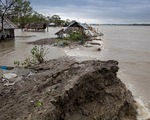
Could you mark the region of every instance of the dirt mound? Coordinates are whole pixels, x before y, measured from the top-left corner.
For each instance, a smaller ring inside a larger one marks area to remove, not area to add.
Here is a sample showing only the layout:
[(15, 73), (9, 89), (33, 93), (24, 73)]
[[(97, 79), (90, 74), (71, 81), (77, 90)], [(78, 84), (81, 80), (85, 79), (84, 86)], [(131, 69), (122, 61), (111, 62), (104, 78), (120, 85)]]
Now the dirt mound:
[(28, 42), (27, 44), (40, 45), (49, 45), (53, 44), (59, 40), (56, 38), (46, 38), (44, 39), (40, 39), (36, 41)]
[(127, 90), (125, 85), (117, 77), (118, 66), (118, 62), (113, 60), (109, 61), (86, 61), (79, 63), (73, 60), (69, 60), (65, 58), (62, 59), (54, 60), (35, 66), (32, 68), (38, 72), (36, 74), (27, 78), (24, 78), (13, 86), (6, 87), (0, 88), (0, 120), (136, 120), (136, 115), (137, 115), (135, 103), (132, 96), (131, 91)]

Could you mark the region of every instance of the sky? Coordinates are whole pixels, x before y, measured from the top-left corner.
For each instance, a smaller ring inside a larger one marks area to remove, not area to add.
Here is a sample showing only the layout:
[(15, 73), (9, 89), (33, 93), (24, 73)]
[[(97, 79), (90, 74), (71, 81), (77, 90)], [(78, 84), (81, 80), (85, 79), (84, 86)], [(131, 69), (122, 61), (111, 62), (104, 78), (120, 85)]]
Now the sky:
[(47, 16), (51, 16), (55, 14), (59, 15), (61, 18), (62, 19), (66, 20), (67, 19), (80, 21), (79, 22), (93, 23), (102, 24), (121, 24), (144, 23), (150, 23), (150, 0), (30, 0), (31, 2), (31, 4), (34, 10)]

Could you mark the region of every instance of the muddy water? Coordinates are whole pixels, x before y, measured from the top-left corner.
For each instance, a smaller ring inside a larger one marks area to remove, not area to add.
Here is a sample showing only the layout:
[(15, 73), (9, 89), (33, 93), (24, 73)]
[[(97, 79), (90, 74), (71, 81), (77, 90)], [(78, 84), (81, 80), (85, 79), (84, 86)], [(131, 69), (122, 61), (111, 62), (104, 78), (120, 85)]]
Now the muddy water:
[[(44, 38), (57, 37), (53, 34), (62, 28), (52, 28), (52, 27), (48, 29), (50, 31), (42, 32), (23, 32), (19, 29), (15, 30), (15, 40), (11, 40), (3, 41), (0, 42), (0, 65), (4, 65), (11, 66), (13, 65), (14, 61), (21, 61), (28, 57), (30, 54), (30, 49), (34, 46), (30, 45), (28, 45), (25, 43), (32, 41), (33, 41)], [(46, 57), (46, 59), (51, 59), (60, 57), (65, 55), (65, 54), (61, 48), (52, 47), (48, 46), (45, 47), (47, 47), (49, 51)]]
[[(115, 59), (119, 61), (120, 63), (120, 70), (118, 74), (118, 75), (121, 79), (127, 86), (132, 92), (138, 105), (139, 110), (138, 108), (139, 113), (138, 120), (145, 120), (145, 119), (150, 117), (150, 112), (149, 114), (150, 106), (150, 46), (149, 48), (150, 42), (150, 27), (148, 26), (143, 27), (141, 26), (113, 26), (102, 27), (101, 25), (100, 29), (104, 32), (105, 36), (103, 37), (104, 41), (104, 50), (101, 54), (100, 56), (103, 56), (103, 59)], [(144, 104), (142, 102), (143, 100)]]
[(84, 48), (78, 48), (74, 50), (66, 50), (66, 53), (71, 56), (73, 56), (81, 60), (91, 59), (95, 59), (106, 60), (113, 59), (119, 61), (119, 65), (120, 69), (118, 75), (121, 79), (128, 87), (133, 93), (135, 97), (141, 99), (150, 110), (150, 46), (150, 27), (134, 26), (136, 27), (130, 26), (99, 26), (95, 28), (98, 28), (102, 33), (103, 31), (104, 35), (102, 38), (104, 46), (102, 51), (100, 52), (91, 51), (87, 50)]
[(101, 29), (104, 33), (105, 35), (103, 39), (104, 39), (104, 49), (103, 53), (100, 53), (103, 55), (103, 59), (115, 59), (119, 61), (120, 63), (120, 69), (119, 76), (122, 80), (128, 87), (128, 88), (132, 90), (133, 94), (137, 97), (141, 99), (146, 103), (148, 108), (150, 109), (150, 60), (150, 46), (149, 48), (150, 42), (150, 27), (134, 26), (136, 27), (130, 26), (119, 26), (113, 27), (115, 26), (112, 26), (108, 27), (101, 27)]

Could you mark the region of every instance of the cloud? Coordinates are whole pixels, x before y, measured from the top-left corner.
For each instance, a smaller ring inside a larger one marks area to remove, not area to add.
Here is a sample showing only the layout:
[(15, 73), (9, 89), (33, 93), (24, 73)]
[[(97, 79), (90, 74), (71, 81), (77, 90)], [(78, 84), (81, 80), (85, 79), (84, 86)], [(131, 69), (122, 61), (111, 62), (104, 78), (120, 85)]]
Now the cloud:
[(34, 9), (39, 12), (50, 16), (54, 14), (56, 14), (60, 15), (62, 19), (66, 19), (68, 18), (74, 20), (74, 19), (79, 21), (83, 22), (94, 23), (92, 22), (99, 23), (136, 23), (134, 22), (141, 23), (149, 23), (150, 21), (150, 1), (148, 0), (79, 0), (81, 1), (73, 0), (57, 0), (53, 1), (45, 0), (44, 1), (38, 0), (32, 0), (31, 2)]

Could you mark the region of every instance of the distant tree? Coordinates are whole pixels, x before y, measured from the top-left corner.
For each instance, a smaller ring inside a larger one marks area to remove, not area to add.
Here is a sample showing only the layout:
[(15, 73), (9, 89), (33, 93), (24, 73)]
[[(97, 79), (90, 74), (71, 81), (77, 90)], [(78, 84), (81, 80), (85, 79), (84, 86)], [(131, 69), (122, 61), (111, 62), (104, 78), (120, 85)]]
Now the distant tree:
[(59, 15), (54, 15), (50, 18), (53, 20), (60, 20), (61, 19)]
[(15, 22), (19, 22), (19, 23), (21, 27), (22, 29), (26, 23), (29, 22), (29, 18), (31, 15), (33, 11), (31, 5), (30, 6), (30, 1), (28, 0), (16, 0), (16, 5), (13, 12), (14, 15), (13, 20)]
[(59, 15), (53, 15), (50, 19), (51, 22), (55, 23), (56, 26), (60, 26), (61, 24), (61, 19)]
[(70, 24), (71, 20), (70, 19), (66, 19), (65, 24), (64, 22), (64, 26), (68, 26)]
[(35, 23), (41, 22), (45, 22), (47, 18), (43, 15), (35, 11), (34, 11), (30, 17), (29, 21), (32, 23), (34, 23), (37, 22)]
[(14, 8), (14, 7), (16, 4), (16, 0), (0, 0), (0, 11), (1, 23), (2, 25), (0, 31), (1, 32), (5, 31), (4, 30), (4, 25), (3, 22), (4, 24), (4, 19), (5, 15), (11, 13), (11, 12)]

